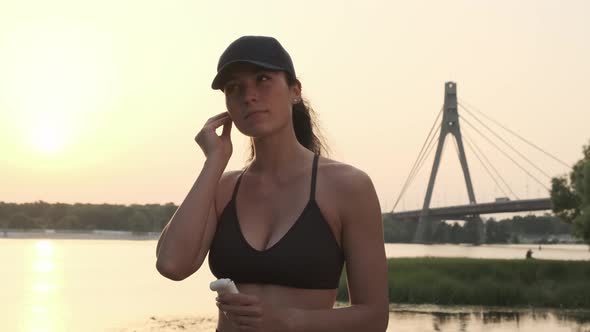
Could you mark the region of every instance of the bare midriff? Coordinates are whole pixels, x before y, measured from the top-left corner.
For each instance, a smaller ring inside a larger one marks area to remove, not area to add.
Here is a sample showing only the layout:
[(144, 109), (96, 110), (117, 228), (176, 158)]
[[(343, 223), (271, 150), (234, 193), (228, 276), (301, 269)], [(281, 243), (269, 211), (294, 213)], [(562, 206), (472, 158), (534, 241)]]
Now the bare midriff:
[[(237, 284), (237, 287), (241, 293), (257, 296), (263, 304), (273, 307), (308, 309), (312, 310), (316, 309), (331, 309), (334, 305), (337, 293), (337, 289), (304, 289), (273, 285), (249, 284)], [(236, 331), (226, 316), (220, 311), (218, 317), (218, 332), (232, 332)]]

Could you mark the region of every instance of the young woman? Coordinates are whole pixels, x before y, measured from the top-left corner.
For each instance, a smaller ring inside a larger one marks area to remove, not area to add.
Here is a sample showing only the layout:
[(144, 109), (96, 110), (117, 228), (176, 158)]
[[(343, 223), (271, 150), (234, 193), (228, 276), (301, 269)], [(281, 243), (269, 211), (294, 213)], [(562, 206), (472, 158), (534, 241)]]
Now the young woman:
[[(199, 269), (208, 253), (210, 269), (217, 278), (231, 278), (236, 284), (240, 294), (219, 295), (217, 304), (219, 308), (218, 332), (246, 331), (365, 332), (386, 330), (388, 319), (388, 296), (387, 273), (380, 208), (372, 182), (365, 173), (353, 167), (321, 156), (322, 144), (314, 132), (313, 115), (301, 97), (301, 84), (298, 80), (290, 56), (275, 38), (261, 36), (246, 36), (233, 41), (221, 56), (212, 88), (224, 91), (227, 110), (209, 119), (195, 138), (207, 159), (192, 188), (163, 231), (157, 245), (157, 269), (164, 277), (180, 281)], [(230, 134), (233, 123), (241, 133), (251, 138), (251, 161), (243, 171), (224, 171), (232, 153)], [(350, 307), (333, 308), (343, 265), (347, 272)], [(221, 136), (214, 131), (223, 126)]]

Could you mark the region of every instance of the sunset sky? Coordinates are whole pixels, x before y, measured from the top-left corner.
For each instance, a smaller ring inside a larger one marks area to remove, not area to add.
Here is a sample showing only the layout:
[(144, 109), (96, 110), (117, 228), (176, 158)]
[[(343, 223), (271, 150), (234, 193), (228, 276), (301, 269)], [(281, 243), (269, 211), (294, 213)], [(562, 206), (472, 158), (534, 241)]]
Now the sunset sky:
[[(582, 146), (590, 141), (590, 1), (216, 1), (66, 1), (0, 1), (0, 201), (19, 202), (111, 203), (116, 204), (181, 203), (199, 173), (205, 158), (193, 138), (209, 117), (225, 110), (223, 94), (209, 89), (219, 56), (228, 44), (242, 35), (268, 35), (276, 37), (290, 53), (303, 86), (303, 94), (316, 110), (333, 158), (353, 165), (369, 173), (376, 187), (383, 211), (390, 211), (442, 105), (445, 81), (457, 82), (459, 98), (570, 165), (581, 158)], [(520, 198), (547, 197), (547, 192), (465, 123), (461, 128), (475, 141)], [(467, 196), (453, 142), (448, 138), (434, 193), (433, 206), (467, 203)], [(468, 147), (467, 154), (478, 202), (489, 201), (504, 195)], [(499, 129), (495, 130), (550, 176), (565, 174), (569, 169)], [(421, 208), (434, 154), (430, 155), (396, 210)], [(246, 160), (248, 140), (233, 129), (234, 152), (228, 168), (240, 169)], [(549, 186), (549, 179), (528, 165), (529, 171)], [(500, 147), (504, 143), (488, 134)]]

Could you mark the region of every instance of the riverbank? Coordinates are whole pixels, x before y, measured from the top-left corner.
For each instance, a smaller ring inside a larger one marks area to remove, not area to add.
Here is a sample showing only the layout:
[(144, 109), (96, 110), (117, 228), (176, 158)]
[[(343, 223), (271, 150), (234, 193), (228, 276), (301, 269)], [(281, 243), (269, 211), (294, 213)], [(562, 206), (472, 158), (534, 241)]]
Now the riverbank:
[[(572, 330), (585, 331), (590, 327), (590, 310), (582, 310), (537, 308), (515, 308), (499, 307), (416, 305), (390, 304), (388, 332), (410, 332), (435, 330), (440, 331), (457, 331), (460, 326), (462, 331), (496, 331), (529, 331), (533, 329), (537, 331), (552, 331), (556, 328), (568, 327)], [(133, 332), (214, 331), (217, 321), (217, 317), (193, 316), (152, 316), (148, 319), (131, 323), (125, 327), (108, 329), (109, 332)]]
[(217, 324), (217, 317), (213, 317), (181, 316), (152, 316), (148, 320), (131, 323), (126, 327), (109, 329), (108, 332), (164, 332), (179, 331), (208, 332), (215, 331)]
[(123, 231), (101, 230), (55, 230), (51, 229), (41, 230), (17, 230), (11, 229), (9, 230), (0, 230), (0, 239), (4, 238), (9, 239), (38, 239), (59, 240), (64, 239), (87, 240), (158, 240), (160, 233), (158, 232), (139, 232)]
[[(590, 262), (584, 261), (524, 260), (449, 258), (440, 258), (427, 257), (423, 258), (388, 258), (389, 282), (389, 303), (412, 304), (463, 305), (507, 306), (516, 307), (581, 308), (590, 309)], [(348, 302), (344, 273), (338, 291), (338, 301)]]

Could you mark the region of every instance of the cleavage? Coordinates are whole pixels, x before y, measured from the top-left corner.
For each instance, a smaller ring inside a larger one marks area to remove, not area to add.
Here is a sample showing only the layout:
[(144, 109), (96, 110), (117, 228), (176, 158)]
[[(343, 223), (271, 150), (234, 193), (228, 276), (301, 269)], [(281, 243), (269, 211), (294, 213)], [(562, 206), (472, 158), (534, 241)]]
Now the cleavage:
[(298, 221), (309, 203), (309, 193), (304, 189), (308, 187), (308, 181), (294, 181), (292, 185), (281, 188), (277, 186), (271, 189), (246, 181), (239, 189), (235, 205), (238, 225), (247, 244), (257, 251), (265, 251), (272, 248), (285, 238)]

